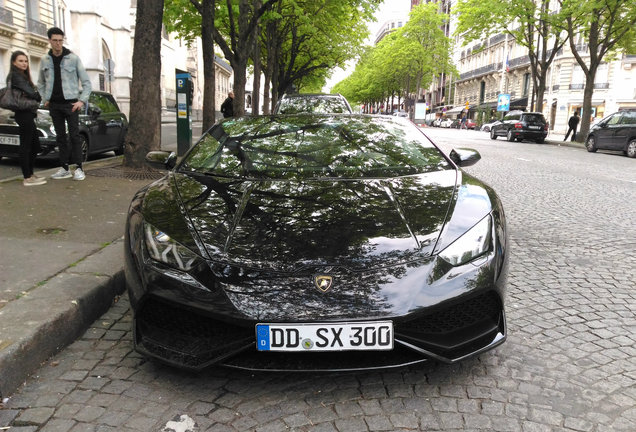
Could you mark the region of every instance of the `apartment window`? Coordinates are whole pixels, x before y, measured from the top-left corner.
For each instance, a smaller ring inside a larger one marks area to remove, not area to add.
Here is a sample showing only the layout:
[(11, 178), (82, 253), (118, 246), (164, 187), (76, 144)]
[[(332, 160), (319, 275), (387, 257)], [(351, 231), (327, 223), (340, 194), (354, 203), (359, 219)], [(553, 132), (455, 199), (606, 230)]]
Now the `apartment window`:
[(39, 9), (38, 0), (25, 0), (25, 4), (26, 14), (27, 19), (38, 20), (39, 20)]
[(581, 67), (577, 64), (573, 67), (570, 85), (570, 89), (583, 89), (585, 86), (585, 75)]
[(527, 97), (529, 93), (530, 83), (530, 78), (531, 74), (530, 73), (526, 73), (525, 75), (524, 73), (523, 82), (522, 95), (523, 97)]
[(608, 81), (609, 68), (607, 63), (603, 63), (599, 65), (599, 66), (595, 75), (594, 88), (609, 88), (609, 79)]

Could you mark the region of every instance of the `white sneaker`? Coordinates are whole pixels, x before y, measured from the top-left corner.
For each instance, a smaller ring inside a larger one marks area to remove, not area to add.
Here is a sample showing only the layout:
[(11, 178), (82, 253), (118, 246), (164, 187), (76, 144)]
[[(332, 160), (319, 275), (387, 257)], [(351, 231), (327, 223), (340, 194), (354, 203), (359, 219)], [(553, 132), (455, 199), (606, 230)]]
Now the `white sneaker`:
[(70, 171), (65, 169), (62, 167), (50, 177), (53, 179), (63, 179), (72, 177), (72, 175)]
[(85, 174), (82, 168), (78, 168), (74, 171), (73, 180), (84, 180), (85, 178)]
[(23, 185), (26, 186), (33, 186), (46, 184), (48, 182), (44, 179), (33, 176), (31, 177), (23, 180)]

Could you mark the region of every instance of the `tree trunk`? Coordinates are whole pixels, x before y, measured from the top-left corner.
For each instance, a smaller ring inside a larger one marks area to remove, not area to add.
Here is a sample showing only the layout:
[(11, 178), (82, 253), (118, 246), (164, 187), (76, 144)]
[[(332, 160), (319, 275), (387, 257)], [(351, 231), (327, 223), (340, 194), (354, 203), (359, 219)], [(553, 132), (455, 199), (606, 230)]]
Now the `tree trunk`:
[(270, 76), (266, 71), (264, 81), (264, 93), (263, 108), (263, 112), (264, 114), (268, 114), (271, 112), (270, 107)]
[[(260, 31), (260, 26), (257, 24), (255, 32), (253, 55), (252, 57), (254, 68), (254, 76), (252, 94), (252, 114), (257, 116), (260, 112), (260, 93), (261, 71), (261, 53), (258, 35)], [(261, 0), (254, 0), (254, 10), (258, 10), (261, 5)]]
[(122, 165), (133, 168), (141, 168), (146, 166), (145, 157), (149, 151), (160, 150), (161, 136), (161, 91), (160, 87), (161, 69), (161, 37), (164, 0), (138, 0), (136, 14), (133, 59), (132, 58), (133, 76), (131, 86), (131, 102), (129, 120), (129, 128), (126, 135), (124, 161)]
[(215, 20), (214, 0), (202, 0), (202, 45), (204, 72), (203, 112), (202, 125), (202, 131), (204, 132), (212, 126), (215, 122), (216, 105), (215, 96), (215, 74), (214, 47), (214, 18)]
[(586, 137), (590, 127), (592, 110), (592, 97), (593, 97), (596, 68), (591, 68), (589, 73), (586, 76), (586, 82), (584, 92), (583, 103), (580, 126), (579, 130), (576, 134), (575, 141), (582, 142)]

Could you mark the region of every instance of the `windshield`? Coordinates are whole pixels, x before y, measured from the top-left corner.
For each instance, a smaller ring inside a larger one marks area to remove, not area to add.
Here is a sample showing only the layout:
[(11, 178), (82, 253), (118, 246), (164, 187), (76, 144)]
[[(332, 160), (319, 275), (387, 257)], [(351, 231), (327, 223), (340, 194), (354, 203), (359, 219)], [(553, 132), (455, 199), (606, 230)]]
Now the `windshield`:
[(290, 97), (282, 99), (276, 109), (275, 114), (286, 114), (309, 113), (319, 114), (342, 113), (350, 113), (351, 111), (343, 97), (319, 95), (304, 95), (297, 97)]
[(185, 173), (198, 173), (233, 178), (306, 179), (327, 177), (348, 178), (381, 178), (410, 175), (453, 168), (440, 151), (411, 123), (401, 118), (369, 116), (298, 116), (246, 117), (225, 121), (212, 127), (179, 165), (178, 170)]

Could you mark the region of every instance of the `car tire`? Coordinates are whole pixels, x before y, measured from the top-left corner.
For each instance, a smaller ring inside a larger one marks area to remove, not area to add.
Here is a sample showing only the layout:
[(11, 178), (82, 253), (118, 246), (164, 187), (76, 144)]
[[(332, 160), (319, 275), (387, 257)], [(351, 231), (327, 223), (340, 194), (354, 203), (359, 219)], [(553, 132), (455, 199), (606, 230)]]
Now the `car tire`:
[(508, 130), (507, 135), (507, 141), (511, 142), (515, 140), (514, 136), (513, 135), (512, 130)]
[(89, 152), (89, 146), (87, 137), (83, 134), (79, 134), (81, 151), (82, 157), (82, 162), (86, 162), (88, 158)]
[(485, 126), (483, 129), (485, 132), (489, 132), (490, 131), (490, 127)]
[(625, 152), (625, 155), (631, 158), (636, 158), (636, 139), (633, 139), (628, 142)]
[(536, 143), (540, 144), (544, 143), (545, 139), (543, 138), (539, 138), (541, 139), (537, 139), (536, 142)]
[(120, 156), (124, 154), (125, 148), (125, 143), (123, 139), (119, 147), (114, 150), (114, 152), (116, 156)]
[(496, 140), (497, 138), (497, 134), (496, 136), (495, 131), (492, 127), (490, 130), (490, 137), (492, 140)]
[(585, 145), (588, 152), (596, 152), (597, 150), (596, 143), (595, 145), (595, 140), (594, 136), (589, 136), (586, 141), (586, 143)]

